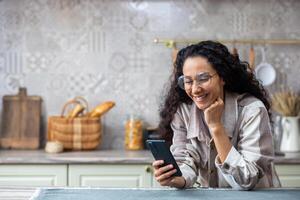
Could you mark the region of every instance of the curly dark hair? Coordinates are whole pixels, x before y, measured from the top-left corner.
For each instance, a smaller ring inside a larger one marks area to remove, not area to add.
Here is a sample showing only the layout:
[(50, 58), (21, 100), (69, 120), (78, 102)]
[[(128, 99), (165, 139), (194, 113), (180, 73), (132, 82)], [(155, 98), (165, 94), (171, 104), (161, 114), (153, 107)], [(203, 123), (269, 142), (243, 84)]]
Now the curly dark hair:
[(231, 54), (226, 46), (218, 42), (212, 41), (203, 41), (196, 44), (190, 45), (182, 49), (178, 52), (176, 60), (174, 64), (174, 69), (170, 79), (170, 85), (163, 104), (160, 110), (160, 121), (158, 130), (162, 137), (170, 143), (172, 139), (173, 133), (170, 124), (173, 119), (173, 117), (181, 103), (191, 104), (192, 100), (186, 93), (186, 92), (179, 87), (176, 80), (183, 74), (183, 67), (184, 63), (187, 58), (200, 56), (208, 59), (208, 61), (216, 71), (218, 75), (222, 78), (225, 83), (224, 87), (224, 91), (234, 92), (239, 94), (248, 93), (261, 100), (265, 106), (270, 117), (270, 111), (269, 113), (270, 105), (269, 98), (267, 93), (261, 84), (250, 69), (249, 64), (240, 60), (237, 56)]

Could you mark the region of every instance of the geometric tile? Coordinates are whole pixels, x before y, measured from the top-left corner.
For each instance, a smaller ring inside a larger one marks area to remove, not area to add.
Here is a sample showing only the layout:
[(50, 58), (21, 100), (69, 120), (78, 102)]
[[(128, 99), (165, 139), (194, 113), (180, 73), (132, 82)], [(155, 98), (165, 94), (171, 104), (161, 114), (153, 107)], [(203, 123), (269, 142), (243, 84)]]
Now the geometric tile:
[(18, 32), (13, 32), (11, 33), (7, 33), (3, 35), (3, 41), (2, 48), (6, 51), (11, 51), (22, 50), (23, 39), (23, 35)]
[(27, 69), (31, 72), (41, 72), (50, 70), (51, 65), (55, 57), (55, 55), (51, 53), (48, 53), (36, 52), (34, 53), (27, 53), (26, 56), (26, 65)]
[(0, 53), (0, 72), (8, 74), (22, 74), (23, 72), (23, 59), (21, 54), (20, 53), (12, 52), (9, 52), (5, 53)]
[(148, 57), (148, 55), (145, 55), (141, 53), (138, 52), (136, 53), (129, 54), (129, 65), (130, 69), (132, 69), (131, 71), (136, 73), (139, 72), (144, 72), (148, 69), (150, 68), (150, 61)]
[[(155, 126), (159, 119), (158, 108), (165, 94), (166, 84), (172, 71), (172, 50), (167, 48), (162, 44), (153, 44), (153, 38), (190, 39), (272, 39), (281, 38), (300, 39), (300, 24), (299, 17), (300, 1), (294, 0), (267, 2), (269, 1), (230, 0), (218, 1), (196, 0), (171, 0), (157, 1), (143, 0), (139, 1), (77, 0), (29, 0), (25, 1), (9, 0), (0, 0), (0, 95), (10, 93), (16, 93), (19, 86), (26, 86), (28, 90), (42, 96), (45, 102), (45, 114), (60, 113), (62, 105), (69, 99), (79, 95), (85, 96), (93, 106), (104, 100), (109, 99), (116, 101), (116, 106), (103, 120), (105, 143), (102, 147), (107, 148), (124, 148), (124, 123), (126, 116), (132, 112), (140, 114), (145, 124)], [(293, 87), (296, 91), (300, 91), (298, 73), (300, 66), (298, 61), (300, 49), (300, 45), (255, 45), (256, 64), (260, 63), (262, 59), (260, 47), (267, 48), (266, 55), (266, 60), (275, 67), (277, 75), (275, 82), (267, 89), (271, 92), (283, 86)], [(249, 45), (237, 44), (237, 48), (241, 59), (248, 60)], [(177, 48), (182, 48), (188, 44), (177, 44)], [(232, 50), (232, 45), (227, 46)]]
[(109, 83), (106, 77), (102, 74), (97, 74), (99, 75), (91, 75), (90, 78), (90, 84), (88, 85), (89, 93), (90, 91), (93, 95), (94, 94), (100, 93), (100, 91), (105, 89)]
[(5, 83), (4, 82), (6, 89), (10, 92), (12, 92), (17, 93), (17, 92), (19, 88), (20, 87), (24, 87), (25, 85), (24, 86), (24, 81), (25, 75), (19, 74), (7, 74), (4, 77), (4, 79)]
[(128, 55), (127, 57), (126, 53), (120, 52), (116, 52), (114, 53), (113, 53), (110, 59), (109, 63), (109, 67), (114, 70), (119, 72), (123, 72), (128, 66)]
[(134, 94), (135, 93), (131, 94), (131, 98), (129, 99), (129, 103), (131, 110), (135, 113), (146, 113), (150, 111), (150, 102), (149, 95), (145, 94), (140, 94), (138, 93)]
[(135, 34), (133, 38), (130, 39), (129, 43), (136, 51), (140, 51), (144, 49), (143, 48), (149, 43), (144, 39), (142, 34), (137, 34), (139, 33)]
[(146, 13), (138, 12), (140, 13), (137, 13), (130, 17), (130, 24), (132, 27), (133, 28), (140, 31), (143, 30), (145, 30), (147, 28), (148, 22), (149, 21), (148, 17)]

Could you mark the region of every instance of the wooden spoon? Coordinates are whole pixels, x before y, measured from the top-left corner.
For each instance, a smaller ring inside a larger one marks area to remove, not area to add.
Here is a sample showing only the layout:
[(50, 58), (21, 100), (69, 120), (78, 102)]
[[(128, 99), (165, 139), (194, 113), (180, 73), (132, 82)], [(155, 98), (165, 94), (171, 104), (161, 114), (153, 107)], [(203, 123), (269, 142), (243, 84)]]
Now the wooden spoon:
[(179, 50), (174, 46), (172, 49), (172, 62), (175, 63), (177, 56)]
[(251, 45), (249, 53), (249, 65), (251, 70), (253, 71), (255, 67), (255, 52), (253, 46), (254, 45)]
[(236, 48), (235, 44), (233, 44), (232, 54), (236, 60), (237, 59), (239, 58), (239, 57), (237, 48)]

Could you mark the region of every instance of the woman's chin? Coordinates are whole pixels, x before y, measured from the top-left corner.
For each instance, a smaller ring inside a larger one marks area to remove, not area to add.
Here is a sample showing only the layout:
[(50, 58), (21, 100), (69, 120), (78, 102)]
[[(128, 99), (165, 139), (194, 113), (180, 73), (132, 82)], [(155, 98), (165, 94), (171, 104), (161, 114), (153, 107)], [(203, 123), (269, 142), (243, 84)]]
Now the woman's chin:
[(194, 102), (196, 105), (200, 110), (204, 110), (209, 107), (210, 104), (208, 103), (203, 103), (195, 102), (194, 100)]

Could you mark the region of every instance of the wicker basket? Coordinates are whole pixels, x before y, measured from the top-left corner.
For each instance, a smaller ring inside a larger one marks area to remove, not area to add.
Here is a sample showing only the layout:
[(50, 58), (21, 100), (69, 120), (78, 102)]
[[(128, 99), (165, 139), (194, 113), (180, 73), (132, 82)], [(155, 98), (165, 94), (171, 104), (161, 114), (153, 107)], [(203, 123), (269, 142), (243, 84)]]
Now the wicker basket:
[(61, 116), (50, 116), (48, 119), (48, 141), (58, 141), (63, 143), (64, 149), (69, 150), (91, 150), (97, 148), (101, 141), (102, 137), (101, 126), (101, 122), (100, 118), (90, 117), (79, 117), (71, 118), (65, 117), (65, 111), (67, 107), (70, 107), (70, 105), (83, 104), (84, 101), (86, 113), (88, 111), (88, 105), (85, 99), (81, 97), (77, 97), (72, 100), (67, 102), (64, 106), (62, 110)]

